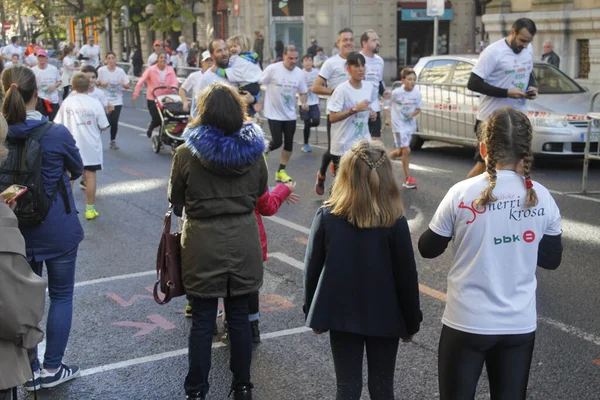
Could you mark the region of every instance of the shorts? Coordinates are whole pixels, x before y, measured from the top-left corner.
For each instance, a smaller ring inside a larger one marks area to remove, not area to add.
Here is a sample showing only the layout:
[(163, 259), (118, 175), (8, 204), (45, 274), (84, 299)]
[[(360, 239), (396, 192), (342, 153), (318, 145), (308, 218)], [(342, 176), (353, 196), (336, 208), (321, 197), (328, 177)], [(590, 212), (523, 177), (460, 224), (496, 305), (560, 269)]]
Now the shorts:
[(377, 116), (375, 120), (369, 120), (368, 124), (369, 130), (371, 137), (377, 137), (377, 138), (381, 136), (382, 123), (381, 116), (381, 112), (376, 112)]
[(89, 166), (84, 166), (84, 170), (91, 171), (98, 171), (102, 169), (102, 166), (100, 165), (87, 165)]
[[(474, 131), (476, 135), (478, 142), (479, 143), (481, 139), (480, 138), (479, 128), (480, 129), (482, 122), (483, 121), (476, 120), (475, 126), (474, 127)], [(475, 150), (474, 160), (481, 163), (485, 163), (485, 160), (481, 157), (480, 152), (479, 146), (477, 146)]]
[(410, 143), (412, 138), (413, 133), (403, 133), (395, 132), (393, 133), (394, 137), (394, 143), (396, 148), (410, 147)]
[(319, 106), (320, 105), (316, 104), (314, 105), (310, 105), (308, 110), (303, 112), (302, 107), (299, 107), (300, 116), (303, 121), (307, 121), (311, 119), (314, 120), (320, 120), (320, 111)]

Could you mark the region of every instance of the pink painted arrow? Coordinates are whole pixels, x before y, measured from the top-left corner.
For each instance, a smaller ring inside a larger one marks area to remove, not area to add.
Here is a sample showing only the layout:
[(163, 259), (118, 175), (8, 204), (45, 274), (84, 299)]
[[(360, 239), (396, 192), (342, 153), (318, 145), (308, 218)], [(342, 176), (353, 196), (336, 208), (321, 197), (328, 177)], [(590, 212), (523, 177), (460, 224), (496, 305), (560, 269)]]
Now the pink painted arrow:
[(133, 336), (135, 337), (147, 335), (155, 329), (160, 328), (164, 330), (171, 330), (177, 328), (172, 323), (161, 316), (157, 314), (146, 317), (152, 322), (152, 324), (148, 323), (128, 321), (115, 322), (111, 325), (119, 326), (140, 328), (140, 330)]
[(129, 300), (125, 300), (115, 293), (109, 292), (110, 293), (106, 293), (106, 296), (110, 298), (116, 302), (123, 307), (128, 307), (132, 305), (139, 299), (153, 299), (153, 296), (149, 295), (137, 295), (132, 296)]

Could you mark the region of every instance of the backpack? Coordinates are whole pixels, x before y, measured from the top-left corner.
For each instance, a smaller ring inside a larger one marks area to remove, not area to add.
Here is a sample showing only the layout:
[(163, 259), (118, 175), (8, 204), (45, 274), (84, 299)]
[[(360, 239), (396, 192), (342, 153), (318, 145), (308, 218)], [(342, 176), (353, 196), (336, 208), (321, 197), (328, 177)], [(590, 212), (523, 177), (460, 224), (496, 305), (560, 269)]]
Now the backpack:
[(28, 137), (21, 139), (7, 137), (5, 143), (8, 150), (8, 157), (0, 167), (0, 192), (14, 184), (26, 186), (28, 190), (17, 202), (14, 212), (19, 222), (19, 228), (31, 227), (43, 223), (59, 190), (64, 201), (67, 213), (71, 212), (65, 184), (62, 175), (59, 180), (54, 194), (49, 198), (46, 194), (42, 174), (42, 161), (43, 151), (39, 142), (54, 124), (49, 122), (40, 125), (29, 133)]

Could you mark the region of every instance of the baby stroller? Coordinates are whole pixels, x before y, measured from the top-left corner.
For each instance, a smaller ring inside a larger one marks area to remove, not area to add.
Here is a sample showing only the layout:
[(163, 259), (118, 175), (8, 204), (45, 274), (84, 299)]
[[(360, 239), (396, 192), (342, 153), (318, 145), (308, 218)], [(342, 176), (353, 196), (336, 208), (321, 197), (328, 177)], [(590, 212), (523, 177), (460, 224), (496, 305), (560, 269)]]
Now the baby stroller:
[(171, 146), (172, 154), (178, 146), (184, 142), (182, 134), (188, 122), (189, 112), (183, 110), (183, 104), (178, 93), (178, 88), (173, 86), (159, 86), (154, 89), (153, 93), (161, 121), (159, 133), (152, 136), (152, 148), (155, 153), (159, 153), (163, 145)]

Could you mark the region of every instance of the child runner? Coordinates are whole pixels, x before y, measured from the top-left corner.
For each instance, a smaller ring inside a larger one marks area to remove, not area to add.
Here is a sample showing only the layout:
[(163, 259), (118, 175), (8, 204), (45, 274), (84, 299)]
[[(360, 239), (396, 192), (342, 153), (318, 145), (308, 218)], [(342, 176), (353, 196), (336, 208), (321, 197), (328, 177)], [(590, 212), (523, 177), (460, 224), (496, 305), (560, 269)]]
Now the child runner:
[(84, 166), (84, 170), (86, 197), (86, 205), (85, 218), (89, 220), (96, 219), (99, 215), (94, 206), (96, 191), (96, 172), (102, 169), (103, 157), (101, 131), (110, 128), (104, 109), (99, 101), (89, 95), (90, 85), (90, 78), (82, 73), (76, 73), (72, 79), (72, 87), (74, 92), (64, 100), (54, 121), (67, 127), (73, 136), (79, 149)]
[(341, 157), (356, 143), (361, 140), (370, 140), (371, 136), (368, 127), (368, 121), (376, 119), (376, 114), (370, 107), (371, 103), (377, 101), (377, 92), (373, 90), (373, 84), (364, 80), (365, 72), (365, 59), (363, 55), (353, 51), (346, 58), (346, 69), (351, 79), (339, 85), (333, 93), (328, 104), (329, 117), (331, 122), (331, 141), (330, 152), (335, 171), (337, 171)]
[(89, 90), (88, 94), (93, 98), (99, 101), (104, 108), (106, 114), (110, 114), (112, 111), (112, 105), (109, 104), (106, 96), (103, 90), (99, 89), (96, 84), (98, 76), (98, 72), (92, 65), (86, 65), (82, 67), (80, 72), (87, 76), (89, 80), (90, 84)]
[(402, 157), (402, 164), (405, 177), (403, 184), (404, 188), (417, 189), (416, 179), (410, 176), (409, 166), (410, 148), (411, 137), (417, 128), (416, 117), (419, 114), (422, 107), (422, 97), (420, 91), (415, 87), (416, 81), (416, 74), (413, 69), (405, 68), (401, 70), (401, 78), (403, 85), (392, 91), (391, 99), (392, 105), (391, 116), (392, 128), (396, 150), (390, 152), (390, 158)]
[(512, 108), (503, 108), (492, 113), (480, 132), (480, 153), (486, 164), (487, 172), (458, 183), (451, 188), (440, 204), (427, 230), (419, 239), (419, 251), (424, 258), (433, 258), (442, 254), (451, 241), (454, 255), (448, 275), (447, 299), (438, 351), (438, 372), (440, 399), (473, 399), (482, 369), (486, 365), (492, 399), (525, 400), (536, 331), (536, 266), (555, 270), (561, 262), (562, 253), (560, 212), (548, 189), (530, 179), (530, 172), (532, 161), (532, 127), (526, 115)]
[(108, 103), (113, 109), (108, 114), (108, 119), (111, 126), (109, 147), (114, 150), (120, 149), (116, 142), (116, 138), (118, 130), (119, 119), (123, 103), (123, 89), (130, 89), (130, 81), (126, 73), (122, 68), (117, 66), (117, 59), (115, 53), (109, 52), (105, 55), (106, 65), (98, 69), (98, 79), (96, 85), (102, 89), (106, 97)]
[(63, 100), (67, 98), (70, 93), (71, 89), (71, 81), (72, 77), (75, 72), (76, 64), (76, 54), (77, 52), (74, 44), (68, 44), (63, 50), (63, 52), (59, 60), (62, 61), (63, 69), (62, 75), (63, 93)]
[(394, 399), (394, 372), (400, 338), (409, 342), (419, 330), (422, 317), (420, 307), (418, 277), (408, 223), (403, 214), (400, 192), (383, 144), (378, 141), (370, 142), (363, 140), (354, 145), (342, 158), (330, 197), (317, 212), (314, 218), (305, 257), (304, 284), (306, 324), (318, 335), (329, 331), (337, 384), (337, 399), (356, 400), (361, 398), (365, 346), (368, 360), (368, 386), (371, 399)]
[[(301, 150), (304, 152), (311, 152), (312, 150), (309, 144), (309, 140), (311, 128), (319, 126), (320, 120), (319, 100), (318, 95), (309, 90), (307, 99), (308, 109), (306, 112), (300, 106), (300, 115), (304, 123), (304, 145)], [(302, 57), (303, 72), (306, 82), (307, 88), (312, 88), (313, 85), (319, 74), (319, 71), (315, 68), (313, 68), (313, 57), (308, 54)]]

